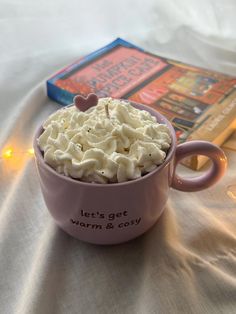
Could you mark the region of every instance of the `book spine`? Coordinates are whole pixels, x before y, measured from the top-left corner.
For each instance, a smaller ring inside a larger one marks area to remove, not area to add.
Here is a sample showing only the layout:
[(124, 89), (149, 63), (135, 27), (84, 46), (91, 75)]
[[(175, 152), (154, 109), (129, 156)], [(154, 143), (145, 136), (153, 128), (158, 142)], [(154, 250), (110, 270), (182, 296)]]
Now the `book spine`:
[(49, 81), (47, 81), (47, 94), (49, 98), (55, 101), (64, 106), (67, 105), (71, 104), (73, 101), (74, 95), (65, 90), (62, 89), (53, 84)]
[[(209, 158), (205, 156), (202, 156), (198, 155), (196, 156), (192, 156), (188, 158), (186, 158), (180, 163), (194, 170), (200, 170), (209, 160)], [(212, 143), (216, 145), (221, 146), (227, 138), (231, 135), (232, 135), (235, 130), (236, 126), (236, 117), (227, 128), (212, 141)]]

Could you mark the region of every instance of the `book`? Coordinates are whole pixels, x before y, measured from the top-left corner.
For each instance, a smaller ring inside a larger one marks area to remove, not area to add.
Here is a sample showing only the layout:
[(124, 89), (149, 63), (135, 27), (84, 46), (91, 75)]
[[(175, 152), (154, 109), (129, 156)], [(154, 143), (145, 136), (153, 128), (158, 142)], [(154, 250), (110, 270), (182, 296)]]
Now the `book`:
[[(230, 137), (224, 142), (223, 147), (225, 149), (236, 151), (236, 131), (234, 131)], [(235, 128), (236, 130), (236, 125)]]
[[(80, 94), (85, 96), (93, 92), (99, 97), (108, 97), (128, 99), (155, 108), (171, 122), (176, 132), (176, 136), (179, 144), (191, 140), (205, 140), (220, 145), (231, 135), (236, 128), (236, 78), (217, 72), (197, 67), (156, 55), (119, 38), (104, 47), (76, 61), (72, 64), (64, 68), (47, 80), (47, 92), (49, 97), (63, 105), (71, 104), (75, 95)], [(208, 159), (203, 156), (192, 156), (183, 160), (183, 164), (193, 169), (200, 169)]]

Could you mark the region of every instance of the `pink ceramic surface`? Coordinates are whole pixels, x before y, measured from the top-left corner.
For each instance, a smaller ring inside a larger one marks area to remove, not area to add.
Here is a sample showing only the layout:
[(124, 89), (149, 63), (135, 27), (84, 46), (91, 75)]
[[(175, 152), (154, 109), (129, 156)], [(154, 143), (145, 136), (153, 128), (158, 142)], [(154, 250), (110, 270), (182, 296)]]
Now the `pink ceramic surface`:
[[(218, 147), (210, 143), (202, 141), (197, 141), (187, 142), (177, 146), (176, 141), (175, 132), (173, 128), (166, 118), (153, 109), (137, 103), (132, 103), (135, 108), (148, 111), (156, 118), (158, 122), (167, 124), (171, 131), (172, 139), (172, 145), (168, 152), (165, 162), (154, 171), (138, 179), (122, 183), (106, 184), (98, 184), (81, 182), (59, 174), (48, 165), (44, 161), (42, 154), (37, 144), (37, 139), (43, 130), (41, 126), (37, 132), (34, 139), (34, 146), (36, 161), (41, 187), (45, 202), (51, 214), (59, 226), (70, 235), (83, 241), (98, 244), (112, 244), (121, 243), (132, 239), (144, 233), (154, 225), (164, 210), (168, 197), (170, 187), (183, 191), (198, 191), (206, 188), (217, 182), (224, 173), (227, 163), (226, 158), (222, 150)], [(175, 169), (179, 161), (185, 157), (196, 154), (208, 156), (212, 161), (212, 166), (206, 173), (197, 178), (187, 179), (182, 178), (175, 174)]]

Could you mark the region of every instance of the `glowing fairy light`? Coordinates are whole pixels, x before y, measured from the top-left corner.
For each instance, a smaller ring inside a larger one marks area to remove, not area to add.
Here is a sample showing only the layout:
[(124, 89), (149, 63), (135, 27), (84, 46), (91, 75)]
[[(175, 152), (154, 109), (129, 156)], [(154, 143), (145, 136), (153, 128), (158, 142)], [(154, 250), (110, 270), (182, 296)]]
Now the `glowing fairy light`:
[(7, 149), (3, 151), (0, 157), (0, 159), (14, 159), (12, 158), (16, 157), (20, 155), (24, 155), (27, 154), (31, 156), (35, 155), (34, 154), (34, 149), (32, 148), (30, 148), (25, 151), (21, 151), (19, 152), (12, 149), (14, 148), (7, 148)]
[(29, 155), (34, 155), (34, 149), (33, 148), (29, 148), (27, 151)]
[(14, 149), (11, 148), (7, 149), (7, 150), (3, 152), (2, 156), (7, 159), (14, 157), (13, 156), (13, 150)]

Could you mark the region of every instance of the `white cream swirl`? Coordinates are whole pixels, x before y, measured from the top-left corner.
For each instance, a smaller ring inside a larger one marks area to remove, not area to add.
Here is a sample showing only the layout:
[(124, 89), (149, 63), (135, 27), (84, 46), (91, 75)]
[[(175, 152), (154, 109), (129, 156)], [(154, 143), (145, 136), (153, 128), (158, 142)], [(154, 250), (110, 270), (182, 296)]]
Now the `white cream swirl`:
[(97, 106), (89, 108), (86, 112), (79, 111), (75, 106), (66, 107), (57, 111), (49, 117), (43, 125), (44, 131), (38, 139), (38, 144), (40, 148), (44, 153), (44, 158), (45, 162), (55, 169), (58, 173), (87, 182), (106, 183), (122, 182), (138, 178), (154, 169), (163, 162), (166, 156), (166, 152), (170, 146), (171, 142), (170, 132), (167, 126), (162, 124), (157, 123), (156, 118), (146, 111), (137, 109), (127, 102), (110, 98), (100, 98)]

